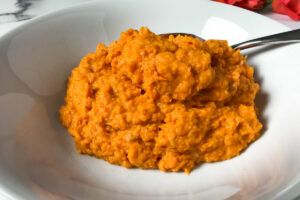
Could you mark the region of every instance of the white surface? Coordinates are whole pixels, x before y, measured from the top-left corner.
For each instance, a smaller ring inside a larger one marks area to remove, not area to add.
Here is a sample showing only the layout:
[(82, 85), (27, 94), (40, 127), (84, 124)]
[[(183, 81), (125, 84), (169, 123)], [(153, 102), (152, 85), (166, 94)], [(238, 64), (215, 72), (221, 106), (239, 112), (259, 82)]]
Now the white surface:
[(16, 0), (1, 0), (0, 5), (2, 5), (0, 8), (0, 13), (14, 12), (15, 10), (15, 6)]
[[(42, 0), (38, 1), (32, 1), (32, 6), (24, 13), (31, 16), (38, 16), (45, 13), (70, 6), (86, 2), (90, 2), (92, 0)], [(294, 21), (288, 17), (289, 16), (279, 14), (272, 12), (271, 6), (269, 6), (259, 13), (263, 15), (269, 17), (269, 18), (281, 23), (292, 29), (299, 29), (300, 27), (300, 21)], [(16, 0), (0, 0), (0, 13), (2, 13), (7, 11), (11, 11), (18, 10), (15, 5)], [(11, 22), (1, 23), (2, 20), (0, 18), (0, 37), (4, 34), (10, 30), (11, 30), (21, 24), (23, 22)], [(203, 1), (211, 1), (209, 0), (200, 0)], [(9, 18), (13, 18), (10, 15)], [(258, 26), (260, 26), (259, 23)]]
[(20, 21), (22, 22), (16, 22), (10, 23), (0, 24), (0, 37), (2, 36), (11, 30), (12, 30), (22, 24), (26, 22), (24, 21)]
[[(172, 200), (187, 199), (191, 200), (206, 199), (292, 199), (300, 189), (300, 185), (293, 188), (300, 178), (300, 125), (299, 121), (300, 115), (300, 80), (297, 76), (300, 72), (298, 54), (300, 48), (299, 44), (270, 49), (266, 51), (259, 49), (246, 52), (249, 56), (249, 63), (256, 67), (256, 74), (261, 81), (262, 90), (258, 103), (264, 115), (266, 130), (262, 137), (239, 156), (227, 161), (201, 165), (188, 176), (182, 173), (165, 173), (155, 170), (125, 169), (91, 157), (79, 155), (75, 152), (71, 139), (64, 128), (59, 123), (57, 110), (63, 101), (65, 81), (71, 70), (87, 52), (92, 51), (99, 41), (107, 43), (117, 38), (120, 32), (130, 27), (137, 28), (147, 24), (155, 33), (172, 32), (186, 32), (205, 35), (211, 37), (209, 33), (223, 32), (218, 37), (236, 42), (246, 39), (289, 30), (286, 27), (260, 15), (237, 8), (218, 3), (195, 0), (184, 1), (178, 0), (172, 2), (172, 9), (169, 9), (169, 1), (155, 0), (144, 2), (137, 0), (131, 0), (130, 5), (124, 1), (115, 2), (108, 0), (63, 10), (35, 19), (1, 38), (0, 45), (0, 197), (16, 200), (28, 199), (32, 200), (99, 199), (144, 200), (165, 199)], [(226, 31), (227, 26), (222, 26), (224, 19), (234, 31)], [(257, 29), (257, 23), (268, 29)], [(243, 38), (239, 38), (240, 32), (245, 33)]]

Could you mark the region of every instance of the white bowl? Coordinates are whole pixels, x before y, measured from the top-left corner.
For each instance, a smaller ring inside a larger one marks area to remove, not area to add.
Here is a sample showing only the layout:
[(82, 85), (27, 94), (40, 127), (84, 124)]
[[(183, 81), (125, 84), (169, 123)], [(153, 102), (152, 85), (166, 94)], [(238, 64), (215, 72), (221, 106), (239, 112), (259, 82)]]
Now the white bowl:
[(163, 173), (157, 170), (126, 169), (92, 157), (77, 154), (71, 138), (58, 120), (58, 110), (63, 101), (66, 80), (70, 72), (79, 62), (81, 57), (94, 50), (98, 42), (109, 43), (118, 38), (119, 33), (129, 28), (137, 28), (147, 26), (156, 33), (177, 32), (186, 32), (200, 35), (205, 38), (216, 38), (227, 39), (233, 43), (260, 36), (288, 30), (286, 27), (252, 12), (226, 5), (208, 1), (190, 0), (186, 1), (176, 0), (172, 1), (162, 0), (141, 1), (137, 0), (121, 1), (104, 0), (62, 10), (39, 17), (12, 31), (0, 39), (0, 197), (14, 200), (27, 199), (32, 200), (43, 199), (47, 200), (58, 199), (128, 199), (144, 200), (161, 199), (287, 199), (292, 198), (299, 194), (300, 144), (300, 78), (300, 61), (299, 57), (300, 45), (296, 44), (278, 48), (260, 49), (245, 52), (249, 57), (249, 63), (256, 67), (256, 74), (262, 85), (262, 91), (258, 99), (266, 129), (262, 137), (238, 157), (222, 162), (201, 165), (189, 175), (182, 173)]

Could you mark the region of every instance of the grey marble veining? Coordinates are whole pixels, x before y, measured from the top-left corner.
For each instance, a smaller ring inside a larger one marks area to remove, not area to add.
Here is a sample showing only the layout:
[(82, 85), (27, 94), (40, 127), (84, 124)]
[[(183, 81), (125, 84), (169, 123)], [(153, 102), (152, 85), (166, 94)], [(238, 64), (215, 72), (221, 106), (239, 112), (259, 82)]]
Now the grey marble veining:
[(30, 19), (34, 17), (45, 13), (54, 10), (70, 6), (89, 1), (90, 0), (1, 0), (0, 3), (0, 24), (3, 23), (20, 21)]
[(32, 5), (34, 1), (39, 1), (37, 0), (11, 0), (1, 3), (4, 5), (1, 5), (2, 11), (0, 14), (0, 23), (12, 21), (19, 21), (29, 19), (33, 17), (24, 13), (32, 6)]
[[(45, 13), (51, 11), (78, 4), (85, 2), (92, 1), (90, 0), (0, 0), (0, 25), (5, 23), (12, 22), (23, 21)], [(273, 12), (272, 11), (271, 7), (267, 7), (263, 12), (259, 12), (263, 15), (280, 22), (284, 24), (292, 29), (300, 28), (300, 21), (294, 21), (287, 17), (288, 16), (278, 14)], [(200, 0), (203, 1), (211, 1), (209, 0)]]

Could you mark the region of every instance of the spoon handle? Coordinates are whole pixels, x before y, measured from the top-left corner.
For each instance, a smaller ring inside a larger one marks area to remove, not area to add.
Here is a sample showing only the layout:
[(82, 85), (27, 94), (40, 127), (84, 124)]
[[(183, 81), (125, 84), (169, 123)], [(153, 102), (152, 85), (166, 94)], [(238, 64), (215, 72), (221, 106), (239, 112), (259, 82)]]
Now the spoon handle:
[(249, 48), (254, 47), (265, 45), (280, 44), (291, 43), (295, 43), (300, 42), (300, 29), (296, 29), (296, 30), (280, 33), (263, 37), (258, 38), (240, 43), (238, 44), (232, 45), (232, 48), (241, 50)]

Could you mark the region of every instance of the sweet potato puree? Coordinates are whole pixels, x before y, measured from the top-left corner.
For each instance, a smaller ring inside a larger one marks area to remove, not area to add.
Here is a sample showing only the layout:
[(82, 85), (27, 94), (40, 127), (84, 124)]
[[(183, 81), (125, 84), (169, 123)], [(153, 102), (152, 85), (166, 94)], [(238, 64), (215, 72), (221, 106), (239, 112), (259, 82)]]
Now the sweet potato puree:
[(92, 155), (112, 163), (129, 168), (134, 167), (149, 169), (158, 168), (163, 171), (182, 171), (189, 172), (200, 163), (225, 160), (238, 155), (252, 142), (259, 137), (262, 126), (257, 117), (254, 101), (259, 86), (254, 80), (253, 76), (254, 70), (246, 62), (246, 58), (229, 46), (226, 41), (214, 40), (203, 41), (187, 36), (178, 36), (162, 37), (151, 32), (146, 28), (142, 28), (138, 31), (130, 29), (122, 33), (119, 39), (108, 46), (101, 44), (97, 47), (96, 51), (85, 56), (69, 77), (65, 105), (60, 108), (60, 117), (63, 124), (74, 138), (78, 151), (83, 154)]

